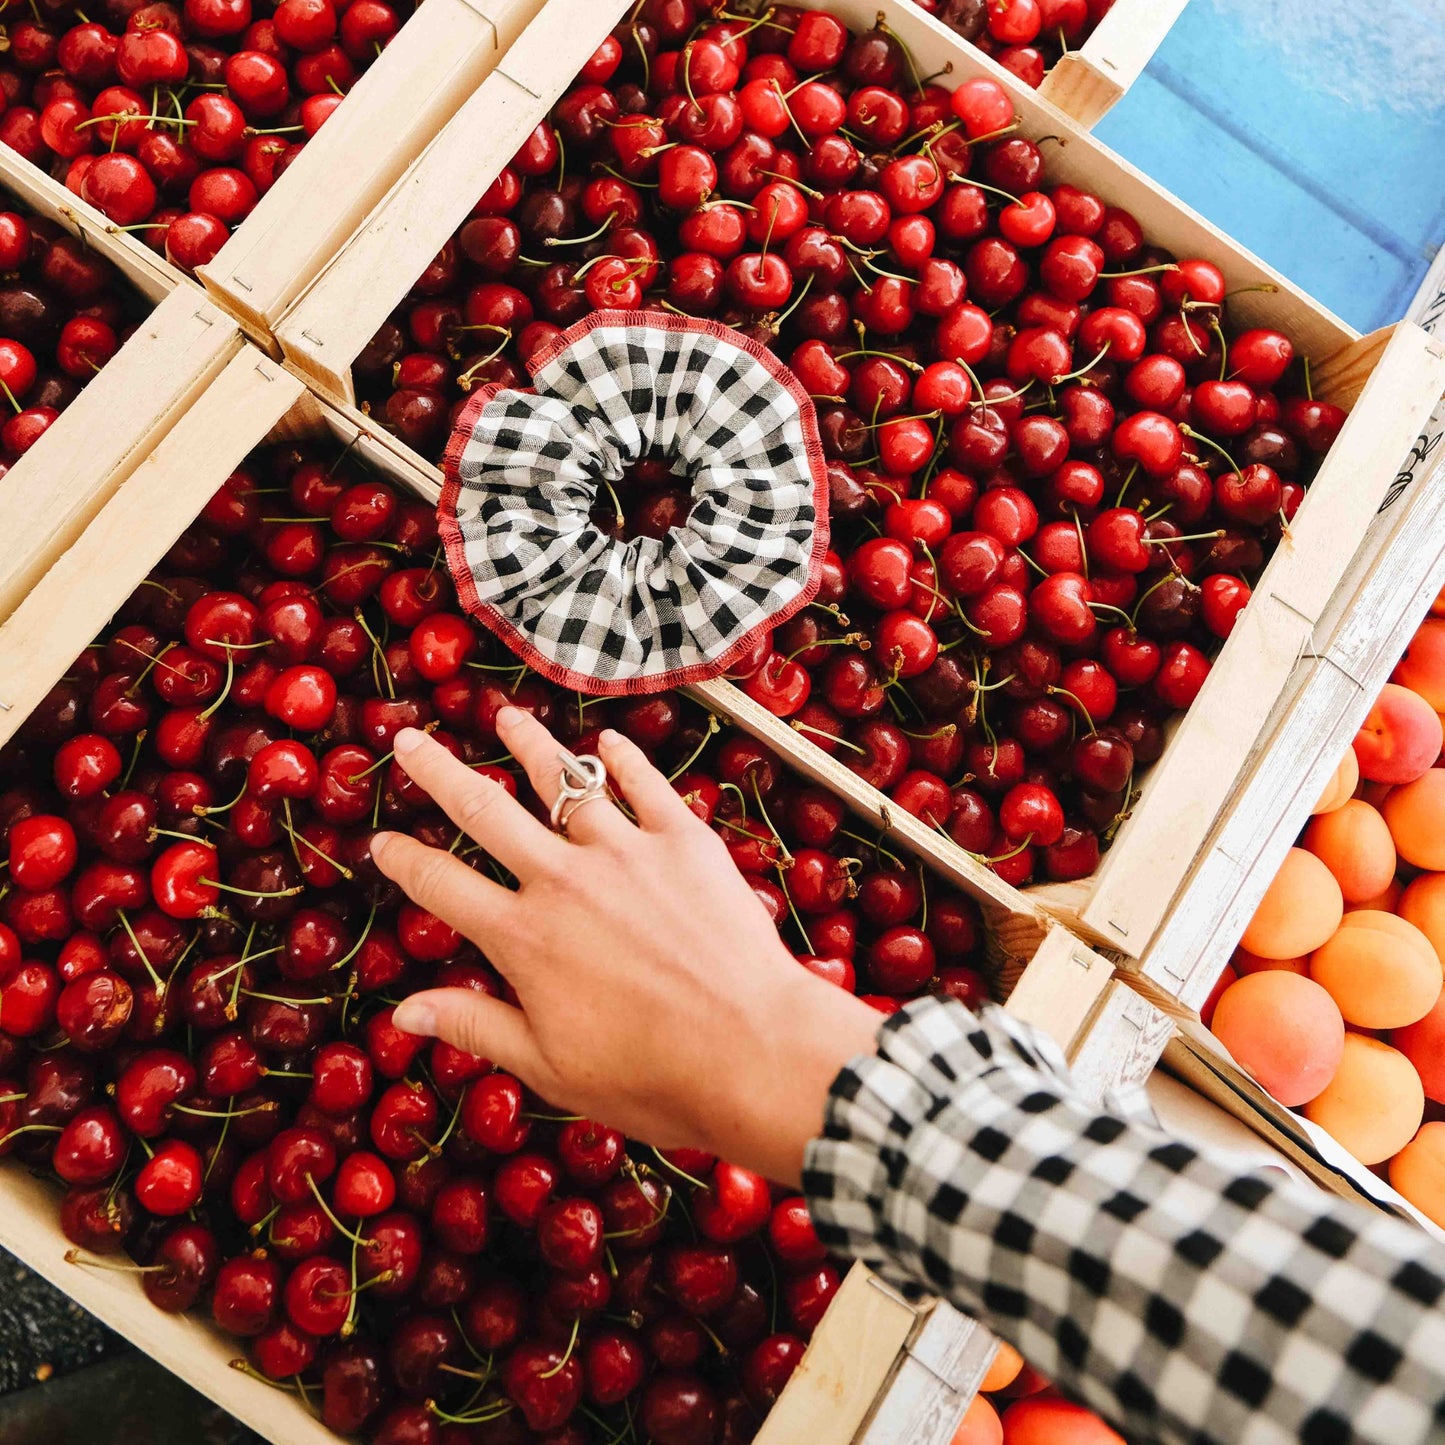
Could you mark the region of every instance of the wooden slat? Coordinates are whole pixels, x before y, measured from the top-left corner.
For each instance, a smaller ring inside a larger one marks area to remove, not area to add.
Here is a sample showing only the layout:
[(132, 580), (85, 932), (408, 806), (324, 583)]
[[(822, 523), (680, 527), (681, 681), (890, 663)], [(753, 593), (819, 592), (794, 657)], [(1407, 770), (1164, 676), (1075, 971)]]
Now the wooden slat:
[[(1091, 933), (1135, 958), (1142, 955), (1195, 861), (1225, 803), (1240, 778), (1297, 663), (1313, 645), (1315, 629), (1396, 476), (1398, 466), (1445, 391), (1445, 347), (1410, 322), (1400, 324), (1383, 347), (1372, 337), (1359, 344), (1361, 353), (1376, 355), (1376, 363), (1337, 441), (1324, 462), (1284, 542), (1280, 545), (1199, 695), (1148, 778), (1143, 799), (1105, 858), (1081, 917)], [(1354, 385), (1352, 367), (1341, 368)]]
[(165, 298), (23, 458), (11, 466), (0, 489), (0, 535), (6, 542), (0, 553), (0, 619), (7, 617), (185, 410), (190, 407), (240, 347), (241, 336), (229, 319), (191, 288), (181, 288)]
[[(1445, 464), (1425, 471), (1376, 522), (1363, 561), (1341, 591), (1350, 604), (1333, 623), (1327, 622), (1316, 650), (1306, 661), (1248, 777), (1233, 799), (1140, 966), (1150, 980), (1189, 1008), (1198, 1008), (1207, 996), (1279, 866), (1378, 693), (1445, 580), (1445, 557), (1439, 541), (1445, 533)], [(1435, 438), (1445, 431), (1443, 408)]]
[(179, 286), (191, 287), (198, 295), (201, 288), (130, 233), (122, 230), (61, 183), (6, 146), (0, 145), (0, 188), (21, 199), (26, 205), (57, 221), (96, 250), (115, 266), (140, 293), (157, 303)]
[(350, 403), (356, 400), (349, 373), (352, 363), (422, 270), (462, 222), (479, 197), (625, 11), (630, 0), (550, 0), (540, 15), (517, 39), (494, 70), (384, 198), (383, 203), (285, 317), (276, 332), (285, 354), (303, 374), (331, 397)]
[(266, 341), (289, 306), (396, 181), (401, 173), (489, 74), (546, 0), (427, 0), (407, 23), (227, 242), (213, 261), (198, 272), (208, 290), (257, 337)]
[(855, 1264), (844, 1280), (814, 1334), (803, 1357), (755, 1439), (758, 1445), (849, 1445), (893, 1367), (918, 1318), (918, 1310), (861, 1265)]
[(1091, 1035), (1094, 1020), (1113, 978), (1114, 966), (1080, 942), (1061, 926), (1051, 928), (1007, 998), (1007, 1012), (1049, 1033), (1068, 1056), (1081, 1041)]
[(69, 1246), (56, 1223), (60, 1193), (54, 1186), (32, 1176), (11, 1158), (0, 1167), (0, 1245), (163, 1366), (275, 1445), (338, 1445), (338, 1437), (303, 1410), (293, 1396), (252, 1379), (230, 1367), (229, 1361), (243, 1353), (237, 1342), (228, 1340), (200, 1317), (166, 1313), (152, 1306), (140, 1287), (139, 1276), (67, 1263), (64, 1257)]
[(230, 362), (204, 394), (114, 494), (76, 542), (43, 576), (0, 628), (0, 741), (4, 742), (174, 542), (224, 480), (301, 394), (299, 382), (256, 350), (248, 348)]
[(1039, 90), (1042, 95), (1086, 128), (1092, 128), (1134, 84), (1183, 10), (1187, 0), (1117, 0), (1112, 9), (1079, 49), (1069, 52), (1052, 67)]

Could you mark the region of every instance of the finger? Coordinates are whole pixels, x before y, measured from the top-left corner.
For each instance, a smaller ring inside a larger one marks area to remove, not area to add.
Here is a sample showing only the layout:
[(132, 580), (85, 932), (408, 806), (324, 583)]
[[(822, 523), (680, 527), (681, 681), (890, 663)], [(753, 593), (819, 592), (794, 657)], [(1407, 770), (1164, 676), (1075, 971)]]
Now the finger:
[[(497, 714), (496, 727), (503, 744), (522, 765), (539, 797), (549, 809), (558, 796), (563, 766), (563, 748), (544, 725), (523, 709), (505, 707)], [(585, 843), (623, 836), (632, 827), (618, 809), (609, 802), (604, 805), (593, 803), (585, 807), (574, 807), (568, 826), (568, 838), (576, 842)]]
[(447, 922), (489, 953), (486, 941), (511, 926), (516, 896), (508, 889), (474, 871), (455, 856), (399, 833), (381, 832), (372, 839), (371, 854), (379, 870), (401, 888), (413, 902)]
[(599, 738), (599, 751), (608, 771), (642, 828), (659, 831), (682, 826), (696, 817), (663, 773), (654, 767), (637, 745), (620, 733), (607, 728)]
[(454, 823), (522, 881), (554, 860), (559, 841), (499, 783), (474, 771), (423, 731), (406, 728), (398, 733), (394, 741), (397, 762), (444, 810)]
[(403, 999), (394, 1009), (393, 1024), (406, 1033), (439, 1039), (467, 1053), (488, 1058), (538, 1092), (545, 1092), (547, 1069), (524, 1011), (501, 1000), (465, 988), (444, 988), (423, 991)]

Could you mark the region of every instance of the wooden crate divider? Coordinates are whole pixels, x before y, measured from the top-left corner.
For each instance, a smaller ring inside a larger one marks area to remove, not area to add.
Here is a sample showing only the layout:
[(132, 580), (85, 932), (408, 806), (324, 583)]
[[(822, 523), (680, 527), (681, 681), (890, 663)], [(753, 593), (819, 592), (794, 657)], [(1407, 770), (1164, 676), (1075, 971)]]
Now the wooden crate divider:
[[(1242, 325), (1277, 325), (1315, 362), (1316, 394), (1352, 408), (1351, 418), (1320, 469), (1286, 543), (1276, 552), (1235, 635), (1223, 649), (1202, 694), (1147, 780), (1142, 797), (1092, 880), (1030, 890), (1035, 900), (1093, 943), (1138, 958), (1159, 926), (1248, 760), (1368, 522), (1440, 392), (1445, 350), (1409, 324), (1362, 339), (1329, 312), (1100, 144), (1047, 100), (1016, 81), (908, 0), (828, 0), (828, 8), (854, 27), (866, 29), (881, 15), (924, 70), (948, 72), (950, 82), (989, 73), (1008, 89), (1025, 135), (1047, 137), (1052, 178), (1089, 189), (1134, 212), (1150, 240), (1182, 256), (1205, 256), (1220, 266), (1235, 297), (1232, 312)], [(553, 0), (480, 91), (451, 121), (284, 319), (277, 333), (290, 365), (329, 398), (356, 427), (436, 479), (437, 472), (356, 410), (349, 366), (463, 218), (540, 111), (539, 94), (557, 95), (563, 62), (573, 67), (591, 51), (570, 22), (577, 6), (594, 0)], [(979, 866), (956, 860), (977, 895), (995, 890)], [(597, 23), (616, 19), (613, 0)]]
[(0, 556), (0, 620), (19, 607), (49, 567), (75, 542), (100, 509), (242, 346), (240, 334), (227, 318), (192, 288), (183, 288), (165, 298), (45, 433), (9, 470), (0, 489), (0, 534), (7, 542)]
[[(301, 379), (251, 346), (240, 347), (191, 409), (176, 421), (0, 627), (0, 743), (7, 739), (251, 450), (262, 442), (330, 437), (394, 483), (435, 501), (435, 475), (411, 467), (380, 439), (361, 433), (347, 416), (308, 392)], [(804, 1428), (814, 1445), (850, 1445), (861, 1426), (870, 1445), (889, 1438), (878, 1431), (901, 1410), (917, 1424), (919, 1445), (945, 1445), (993, 1351), (986, 1333), (946, 1305), (915, 1307), (858, 1267), (817, 1329), (804, 1364), (783, 1393), (761, 1439), (783, 1445)], [(278, 1445), (333, 1440), (291, 1397), (247, 1379), (227, 1366), (234, 1349), (193, 1320), (159, 1313), (131, 1279), (67, 1265), (52, 1196), (13, 1166), (0, 1169), (0, 1242), (148, 1352)], [(984, 903), (995, 963), (1014, 990), (1006, 1007), (1049, 1031), (1066, 1052), (1078, 1055), (1113, 977), (1113, 967), (990, 874)], [(814, 758), (803, 755), (803, 772), (843, 791), (851, 807), (875, 823), (890, 824), (895, 838), (956, 883), (969, 880), (953, 858), (936, 859), (933, 834), (889, 813), (881, 798), (844, 770), (816, 772)], [(793, 764), (802, 739), (785, 727), (784, 750)], [(742, 712), (754, 705), (728, 688), (724, 699)], [(958, 1375), (939, 1380), (944, 1365)]]
[(530, 21), (541, 11), (546, 0), (430, 0), (420, 6), (332, 115), (250, 213), (212, 262), (197, 271), (206, 288), (256, 339), (273, 348), (272, 334), (282, 315), (436, 133), (493, 70)]
[(1186, 0), (1118, 0), (1082, 46), (1066, 54), (1048, 71), (1039, 93), (1084, 127), (1091, 128), (1114, 106), (1137, 80), (1185, 7)]
[(350, 405), (356, 400), (349, 372), (353, 361), (525, 139), (627, 9), (632, 0), (552, 0), (409, 169), (286, 316), (275, 332), (286, 356), (308, 380), (332, 400)]

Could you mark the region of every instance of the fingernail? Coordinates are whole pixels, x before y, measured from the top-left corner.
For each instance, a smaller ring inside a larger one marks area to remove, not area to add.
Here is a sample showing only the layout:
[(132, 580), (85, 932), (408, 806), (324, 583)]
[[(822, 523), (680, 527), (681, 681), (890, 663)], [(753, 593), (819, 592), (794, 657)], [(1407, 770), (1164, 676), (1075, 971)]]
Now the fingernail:
[(613, 729), (609, 728), (601, 732), (599, 740), (601, 745), (611, 748), (620, 744), (623, 740), (622, 735)]
[(505, 705), (496, 713), (495, 724), (498, 728), (509, 728), (519, 723), (525, 714), (525, 710), (511, 705)]
[(426, 734), (418, 729), (408, 727), (400, 730), (395, 736), (393, 742), (395, 753), (400, 756), (413, 752), (421, 743)]
[(373, 861), (380, 862), (382, 852), (390, 843), (394, 835), (388, 832), (379, 832), (373, 835), (369, 847), (370, 855)]
[(416, 1036), (433, 1037), (437, 1035), (438, 1021), (436, 1012), (431, 1004), (421, 999), (409, 998), (396, 1005), (393, 1016), (393, 1024), (397, 1029)]

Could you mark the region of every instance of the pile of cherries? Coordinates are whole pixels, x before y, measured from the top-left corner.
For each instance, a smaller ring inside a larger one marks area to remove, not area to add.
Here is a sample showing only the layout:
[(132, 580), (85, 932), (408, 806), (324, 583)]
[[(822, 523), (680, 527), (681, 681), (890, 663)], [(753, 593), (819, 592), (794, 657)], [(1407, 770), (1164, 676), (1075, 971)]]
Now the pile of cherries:
[(0, 476), (33, 446), (89, 381), (109, 361), (143, 316), (145, 307), (109, 263), (55, 223), (29, 213), (0, 211), (0, 419)]
[(1080, 47), (1112, 7), (1116, 0), (912, 0), (916, 5), (938, 18), (942, 23), (989, 55), (1029, 86), (1038, 89), (1051, 66), (1063, 55)]
[[(655, 308), (713, 318), (778, 351), (815, 399), (831, 480), (833, 540), (819, 601), (737, 669), (749, 695), (1015, 883), (1087, 877), (1132, 808), (1139, 772), (1161, 754), (1166, 720), (1191, 704), (1345, 415), (1310, 396), (1307, 364), (1279, 331), (1231, 326), (1225, 279), (1212, 263), (1150, 248), (1134, 216), (1075, 186), (1046, 182), (1046, 148), (1018, 135), (1009, 96), (990, 78), (918, 89), (919, 66), (885, 26), (857, 35), (825, 11), (773, 4), (748, 21), (689, 0), (642, 0), (521, 149), (357, 362), (358, 385), (377, 417), (407, 443), (436, 459), (467, 393), (479, 383), (526, 384), (526, 359), (593, 310)], [(603, 527), (634, 510), (636, 531), (655, 536), (686, 515), (686, 493), (653, 476), (625, 481), (598, 515)]]
[(393, 1005), (416, 987), (453, 984), (501, 997), (507, 988), (477, 949), (378, 875), (368, 852), (376, 828), (402, 829), (494, 875), (498, 870), (393, 762), (394, 733), (415, 725), (546, 815), (494, 730), (502, 705), (523, 706), (583, 752), (608, 725), (633, 737), (720, 834), (802, 965), (887, 1011), (928, 988), (976, 1005), (984, 996), (977, 908), (859, 830), (834, 798), (787, 775), (770, 752), (674, 694), (605, 701), (561, 691), (537, 677), (459, 612), (429, 509), (335, 458), (285, 446), (253, 454), (0, 754), (0, 1150), (62, 1181), (61, 1223), (82, 1267), (144, 1267), (144, 1290), (161, 1309), (207, 1308), (220, 1328), (248, 1344), (252, 1370), (295, 1393), (333, 1428), (387, 1445), (603, 1444), (714, 1445), (751, 1439), (839, 1284), (797, 1195), (696, 1150), (661, 1154), (596, 1122), (562, 1116), (486, 1060), (397, 1031)]
[(105, 0), (93, 7), (70, 0), (44, 0), (8, 26), (8, 44), (0, 66), (0, 141), (59, 179), (118, 226), (133, 230), (154, 249), (188, 272), (209, 261), (377, 56), (411, 11), (401, 0), (289, 0), (253, 6), (252, 0)]

